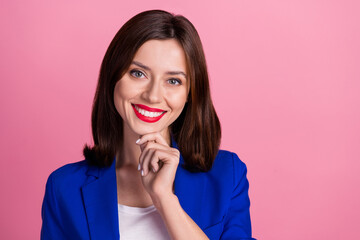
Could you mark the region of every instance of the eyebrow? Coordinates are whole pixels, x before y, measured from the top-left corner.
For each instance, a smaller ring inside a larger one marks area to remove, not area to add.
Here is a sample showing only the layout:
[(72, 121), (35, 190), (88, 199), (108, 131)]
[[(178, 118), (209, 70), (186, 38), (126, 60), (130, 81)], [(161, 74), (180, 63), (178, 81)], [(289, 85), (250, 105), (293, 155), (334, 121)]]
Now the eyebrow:
[[(166, 74), (171, 75), (183, 75), (187, 80), (187, 75), (182, 71), (167, 71)], [(135, 61), (133, 61), (132, 64), (136, 65), (146, 70), (150, 71), (151, 69), (151, 68), (139, 62)]]

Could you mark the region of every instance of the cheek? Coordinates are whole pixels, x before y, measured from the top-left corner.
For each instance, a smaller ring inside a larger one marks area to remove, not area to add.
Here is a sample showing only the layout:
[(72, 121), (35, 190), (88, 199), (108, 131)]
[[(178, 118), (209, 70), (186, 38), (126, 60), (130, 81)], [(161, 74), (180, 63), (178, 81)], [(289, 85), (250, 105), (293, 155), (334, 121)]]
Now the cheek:
[(118, 102), (123, 102), (129, 99), (134, 95), (137, 93), (134, 93), (134, 89), (136, 89), (137, 88), (132, 88), (130, 84), (127, 84), (127, 79), (121, 79), (116, 83), (114, 91), (114, 100)]
[(115, 87), (114, 94), (114, 104), (117, 111), (123, 119), (123, 116), (122, 111), (123, 113), (122, 107), (122, 103), (121, 99), (122, 99), (120, 94), (118, 90)]
[(175, 94), (170, 94), (170, 97), (169, 102), (171, 105), (170, 107), (175, 111), (181, 112), (185, 105), (187, 98), (187, 93), (186, 91), (182, 91)]
[(124, 102), (129, 98), (128, 93), (121, 82), (120, 82), (121, 80), (116, 83), (114, 91), (114, 104), (117, 110), (122, 117), (124, 117), (122, 113), (124, 112)]

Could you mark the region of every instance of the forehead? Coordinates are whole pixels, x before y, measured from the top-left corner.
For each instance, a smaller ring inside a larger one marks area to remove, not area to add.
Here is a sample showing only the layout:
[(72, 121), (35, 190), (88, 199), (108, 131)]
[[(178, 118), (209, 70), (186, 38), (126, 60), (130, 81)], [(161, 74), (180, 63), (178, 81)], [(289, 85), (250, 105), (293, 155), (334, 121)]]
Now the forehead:
[(151, 40), (147, 41), (139, 48), (134, 57), (133, 61), (137, 61), (147, 66), (151, 69), (155, 71), (180, 71), (187, 72), (187, 67), (185, 53), (182, 47), (178, 41), (174, 39), (167, 39), (165, 40)]

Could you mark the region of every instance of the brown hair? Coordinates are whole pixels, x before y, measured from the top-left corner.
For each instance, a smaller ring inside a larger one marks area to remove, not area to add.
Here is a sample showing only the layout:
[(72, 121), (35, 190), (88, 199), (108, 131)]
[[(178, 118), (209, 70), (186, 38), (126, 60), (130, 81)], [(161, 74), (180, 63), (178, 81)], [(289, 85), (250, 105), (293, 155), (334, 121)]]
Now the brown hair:
[(176, 15), (160, 10), (153, 10), (140, 13), (133, 17), (121, 27), (110, 44), (102, 62), (92, 110), (92, 130), (94, 143), (94, 147), (85, 146), (83, 151), (85, 158), (93, 164), (101, 166), (109, 166), (112, 162), (116, 153), (122, 145), (123, 133), (123, 122), (114, 105), (113, 98), (115, 84), (123, 75), (129, 67), (136, 52), (142, 44), (151, 39), (176, 39), (184, 49), (189, 73), (190, 89), (188, 100), (181, 114), (171, 126), (171, 133), (178, 146), (185, 163), (184, 167), (191, 171), (206, 171), (210, 170), (219, 149), (221, 134), (220, 123), (211, 100), (208, 75), (205, 57), (199, 36), (195, 28), (189, 20), (180, 15)]

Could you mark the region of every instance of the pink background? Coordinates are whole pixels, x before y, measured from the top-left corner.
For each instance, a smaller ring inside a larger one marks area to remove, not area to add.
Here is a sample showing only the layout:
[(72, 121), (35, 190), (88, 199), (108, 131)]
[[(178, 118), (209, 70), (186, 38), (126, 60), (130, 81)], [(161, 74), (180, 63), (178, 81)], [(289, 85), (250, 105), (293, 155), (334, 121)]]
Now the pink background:
[(248, 166), (253, 232), (255, 238), (272, 240), (323, 239), (360, 239), (359, 223), (360, 219), (359, 189), (360, 177), (360, 32), (359, 1), (283, 0), (183, 1), (158, 0), (154, 1), (23, 1), (7, 0), (0, 3), (1, 54), (0, 69), (0, 149), (1, 155), (0, 239), (38, 239), (41, 225), (40, 211), (46, 179), (53, 170), (67, 163), (82, 160), (81, 150), (84, 144), (91, 142), (90, 112), (100, 64), (107, 47), (115, 33), (124, 22), (140, 11), (158, 8), (181, 14), (189, 18), (197, 28), (204, 44), (211, 79), (212, 95), (223, 126), (222, 148), (235, 151)]

